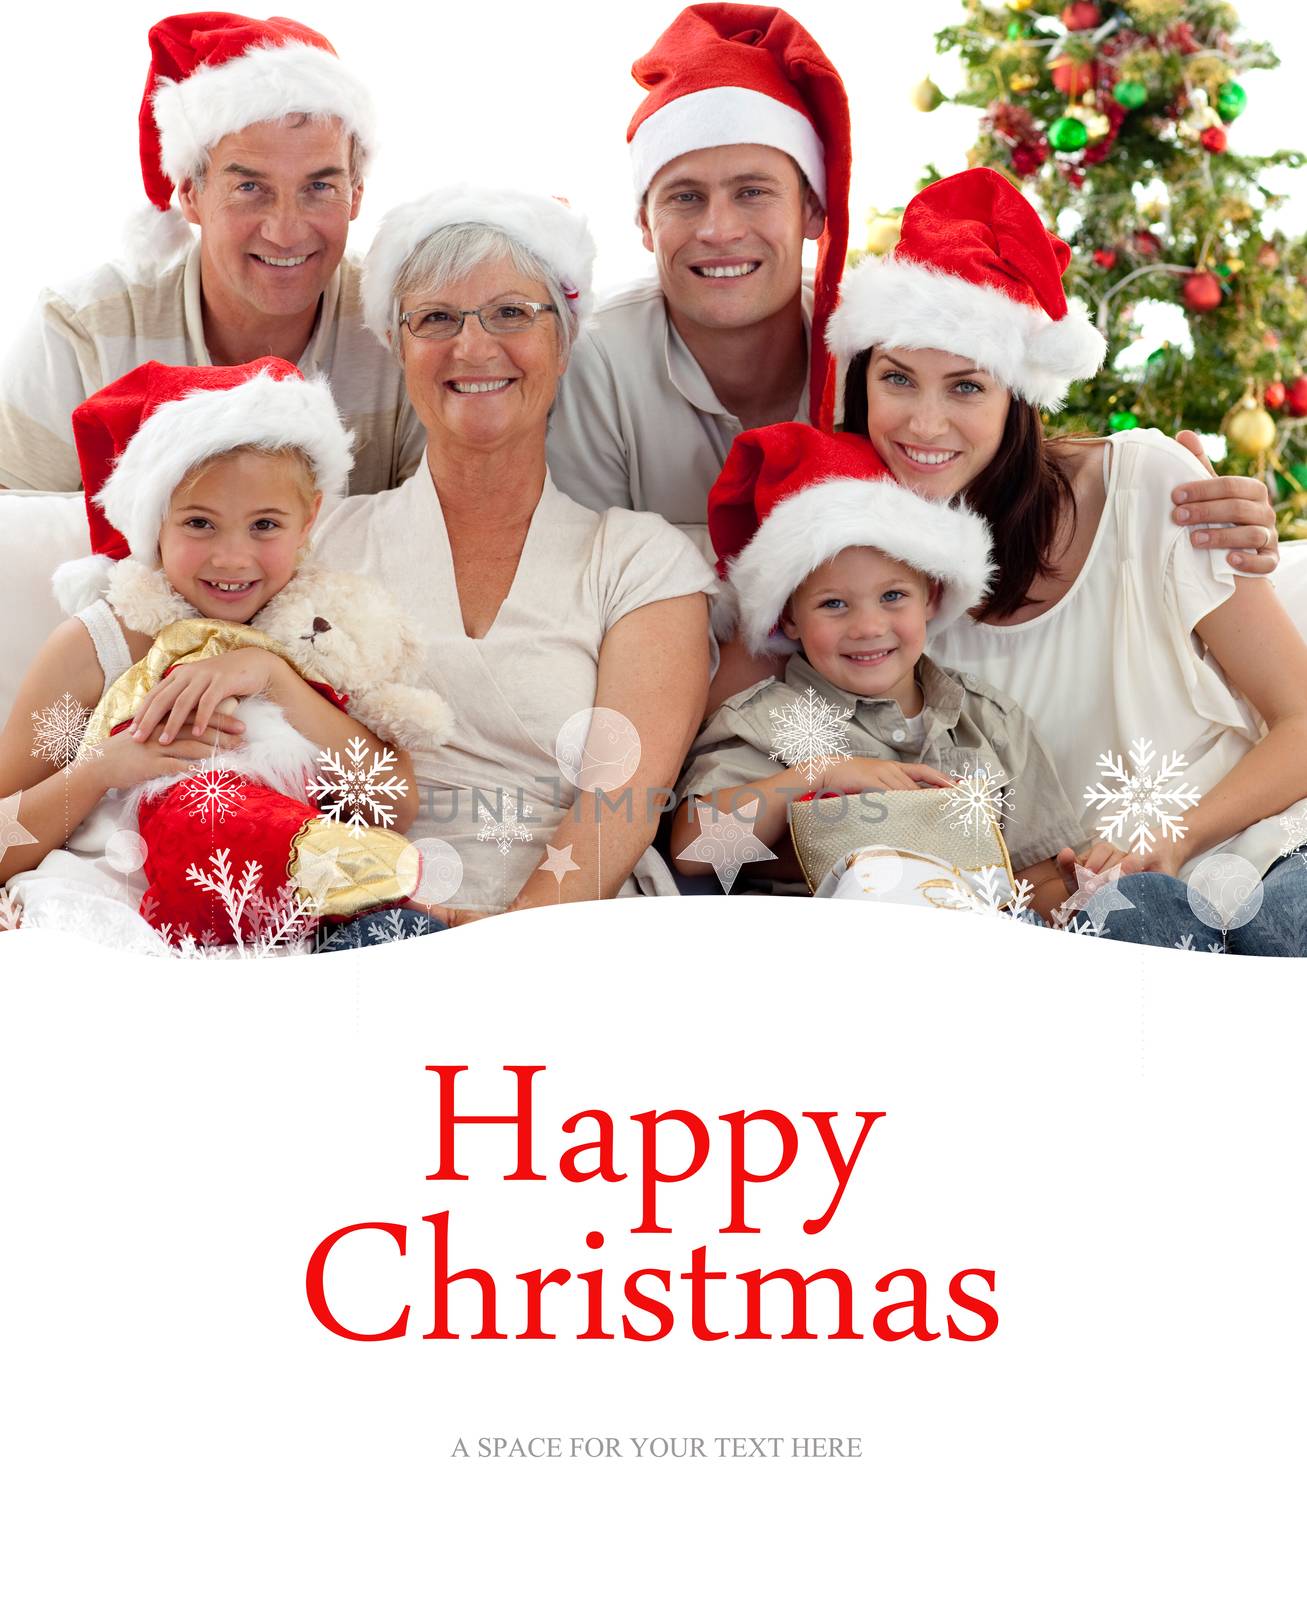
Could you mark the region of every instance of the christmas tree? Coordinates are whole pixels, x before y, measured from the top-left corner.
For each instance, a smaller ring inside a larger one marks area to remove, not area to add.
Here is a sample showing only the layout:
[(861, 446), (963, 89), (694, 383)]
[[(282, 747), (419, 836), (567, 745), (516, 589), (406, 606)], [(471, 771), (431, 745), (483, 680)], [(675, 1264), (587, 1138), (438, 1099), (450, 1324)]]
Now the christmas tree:
[[(1237, 119), (1248, 101), (1245, 74), (1279, 65), (1271, 47), (1242, 38), (1235, 11), (1218, 0), (1076, 0), (1060, 5), (1050, 0), (965, 0), (966, 19), (936, 35), (937, 50), (960, 55), (966, 83), (954, 100), (983, 109), (979, 135), (967, 163), (993, 167), (1018, 183), (1074, 251), (1066, 288), (1085, 302), (1108, 341), (1108, 360), (1098, 377), (1075, 386), (1057, 427), (1103, 433), (1144, 425), (1224, 435), (1229, 448), (1220, 470), (1263, 476), (1271, 488), (1283, 537), (1307, 537), (1307, 240), (1287, 238), (1272, 225), (1278, 197), (1265, 182), (1268, 169), (1303, 165), (1299, 151), (1250, 156), (1239, 149)], [(1158, 343), (1156, 303), (1169, 301), (1184, 313), (1173, 338)], [(884, 250), (895, 236), (891, 214), (872, 218), (868, 249)], [(930, 111), (945, 98), (928, 78), (914, 93), (918, 108)]]

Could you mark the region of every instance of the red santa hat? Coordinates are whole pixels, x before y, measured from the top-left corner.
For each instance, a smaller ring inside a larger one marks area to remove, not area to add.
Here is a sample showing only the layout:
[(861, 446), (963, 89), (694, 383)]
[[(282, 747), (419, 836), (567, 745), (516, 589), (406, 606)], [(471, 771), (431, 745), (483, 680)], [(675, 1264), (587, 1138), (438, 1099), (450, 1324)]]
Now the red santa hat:
[(222, 137), (257, 123), (296, 114), (339, 119), (358, 142), (364, 165), (375, 143), (375, 115), (369, 92), (339, 61), (329, 40), (315, 31), (288, 18), (255, 19), (223, 12), (202, 12), (164, 18), (150, 30), (151, 61), (140, 112), (140, 148), (144, 187), (153, 209), (130, 234), (129, 248), (135, 256), (169, 254), (191, 239), (191, 232), (171, 203), (176, 184), (203, 171), (208, 153)]
[(147, 565), (157, 565), (159, 533), (175, 488), (202, 462), (231, 450), (255, 444), (269, 449), (299, 448), (309, 457), (317, 487), (326, 495), (343, 494), (352, 462), (351, 442), (324, 379), (305, 379), (293, 364), (271, 356), (241, 366), (190, 368), (146, 362), (88, 398), (71, 415), (84, 488), (93, 555), (58, 567), (54, 575), (55, 593), (66, 612), (75, 612), (103, 594), (116, 561), (130, 556)]
[(928, 500), (898, 482), (866, 439), (850, 434), (833, 434), (793, 421), (747, 431), (736, 438), (708, 499), (708, 523), (720, 576), (730, 585), (726, 605), (715, 607), (714, 622), (720, 633), (735, 608), (744, 640), (755, 654), (784, 652), (798, 647), (779, 633), (779, 619), (794, 590), (818, 567), (848, 547), (872, 547), (928, 576), (942, 586), (934, 626), (946, 626), (979, 602), (993, 577), (989, 529), (984, 519), (957, 503)]
[(847, 250), (851, 139), (847, 96), (839, 74), (806, 30), (783, 10), (756, 5), (712, 3), (691, 6), (681, 12), (652, 48), (631, 69), (636, 80), (648, 93), (630, 123), (627, 135), (638, 200), (642, 203), (653, 177), (669, 163), (692, 151), (736, 144), (766, 145), (789, 154), (807, 179), (826, 213), (815, 282), (811, 357), (810, 416), (828, 421), (834, 390), (824, 340)]
[(471, 222), (495, 228), (536, 257), (555, 277), (580, 326), (591, 307), (595, 244), (585, 219), (561, 198), (469, 183), (453, 184), (391, 209), (384, 216), (365, 259), (362, 288), (364, 322), (383, 344), (389, 344), (396, 284), (413, 251), (442, 228)]
[(1084, 312), (1069, 308), (1061, 280), (1072, 256), (1068, 246), (1045, 228), (1033, 208), (1011, 183), (989, 168), (976, 168), (938, 181), (917, 194), (904, 210), (901, 237), (890, 255), (868, 258), (846, 274), (839, 306), (828, 323), (828, 344), (843, 370), (855, 354), (872, 346), (942, 350), (968, 358), (1020, 396), (1048, 410), (1060, 410), (1071, 381), (1092, 376), (1104, 362), (1106, 343)]

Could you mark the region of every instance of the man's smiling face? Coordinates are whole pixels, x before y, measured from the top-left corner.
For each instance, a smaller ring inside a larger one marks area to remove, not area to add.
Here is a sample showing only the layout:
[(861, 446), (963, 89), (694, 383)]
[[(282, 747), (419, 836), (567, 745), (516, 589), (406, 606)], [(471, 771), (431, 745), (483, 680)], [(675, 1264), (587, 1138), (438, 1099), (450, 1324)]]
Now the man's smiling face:
[(343, 256), (349, 225), (359, 210), (363, 184), (350, 182), (349, 137), (340, 121), (306, 119), (256, 123), (220, 140), (209, 153), (209, 166), (201, 184), (185, 178), (178, 188), (178, 202), (185, 218), (201, 227), (202, 276), (207, 307), (221, 317), (298, 317), (314, 307)]
[(803, 240), (820, 236), (825, 221), (820, 205), (789, 156), (771, 146), (729, 145), (691, 152), (660, 169), (650, 185), (639, 219), (646, 248), (655, 254), (661, 287), (678, 322), (713, 329), (748, 327), (768, 320), (800, 294)]

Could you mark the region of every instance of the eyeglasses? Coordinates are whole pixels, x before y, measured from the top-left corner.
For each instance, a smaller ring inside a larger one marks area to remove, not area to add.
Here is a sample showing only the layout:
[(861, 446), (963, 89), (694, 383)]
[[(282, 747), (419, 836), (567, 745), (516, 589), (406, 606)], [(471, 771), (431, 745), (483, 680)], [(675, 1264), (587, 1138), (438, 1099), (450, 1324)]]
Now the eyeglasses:
[(462, 330), (466, 317), (475, 316), (488, 334), (498, 337), (531, 328), (541, 313), (556, 313), (556, 308), (548, 303), (517, 301), (505, 301), (481, 307), (458, 310), (441, 307), (422, 308), (402, 313), (398, 319), (416, 339), (447, 340), (457, 337)]

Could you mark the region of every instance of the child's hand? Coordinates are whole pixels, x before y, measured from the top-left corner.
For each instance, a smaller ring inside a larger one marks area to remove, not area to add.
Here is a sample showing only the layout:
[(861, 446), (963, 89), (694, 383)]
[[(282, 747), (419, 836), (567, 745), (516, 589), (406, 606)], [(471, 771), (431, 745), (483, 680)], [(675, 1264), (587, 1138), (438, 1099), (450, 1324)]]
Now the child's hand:
[(826, 769), (817, 788), (833, 788), (847, 791), (884, 790), (911, 790), (920, 787), (952, 787), (954, 780), (927, 765), (861, 757), (851, 757)]
[(215, 751), (237, 748), (240, 738), (214, 732), (205, 740), (183, 737), (163, 746), (160, 736), (140, 742), (126, 729), (108, 739), (101, 748), (102, 754), (93, 764), (104, 789), (126, 789), (159, 777), (180, 774), (211, 757)]
[(241, 648), (211, 659), (178, 665), (145, 697), (129, 730), (138, 741), (146, 739), (166, 717), (159, 741), (167, 745), (175, 740), (192, 716), (191, 732), (198, 738), (213, 726), (227, 732), (244, 732), (240, 720), (221, 716), (216, 709), (227, 697), (241, 698), (268, 690), (277, 659), (270, 651), (254, 648)]

